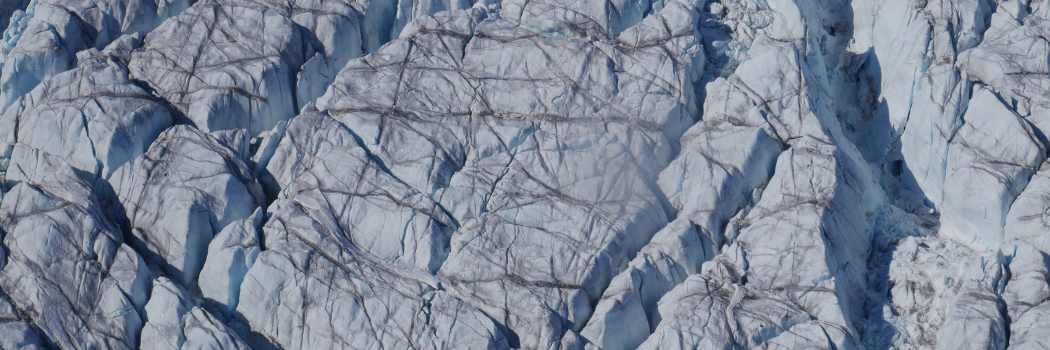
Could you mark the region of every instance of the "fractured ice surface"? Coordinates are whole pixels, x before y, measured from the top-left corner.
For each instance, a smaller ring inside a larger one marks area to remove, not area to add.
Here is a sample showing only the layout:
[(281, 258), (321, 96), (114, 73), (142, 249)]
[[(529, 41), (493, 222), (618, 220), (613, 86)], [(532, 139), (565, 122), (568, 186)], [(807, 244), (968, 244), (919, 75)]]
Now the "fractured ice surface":
[(192, 2), (188, 0), (93, 0), (73, 1), (51, 0), (32, 0), (24, 12), (16, 12), (4, 33), (4, 41), (0, 46), (0, 111), (14, 103), (16, 99), (32, 90), (36, 85), (50, 77), (77, 66), (76, 52), (92, 47), (101, 49), (122, 35), (153, 30), (166, 19), (183, 11)]
[(179, 285), (164, 277), (160, 277), (154, 280), (150, 301), (144, 309), (148, 321), (142, 329), (142, 346), (157, 349), (231, 349), (241, 350), (249, 348), (235, 333), (219, 320), (188, 300), (186, 293)]
[(243, 128), (255, 134), (270, 129), (278, 122), (294, 115), (296, 108), (294, 89), (295, 75), (300, 65), (306, 61), (306, 41), (290, 17), (252, 0), (224, 1), (206, 0), (197, 2), (183, 13), (164, 23), (148, 35), (142, 49), (133, 53), (129, 66), (132, 76), (147, 83), (198, 127), (207, 132)]
[(17, 309), (20, 319), (35, 326), (24, 332), (40, 332), (47, 342), (63, 348), (136, 348), (143, 322), (133, 302), (143, 300), (136, 294), (145, 292), (136, 282), (150, 271), (133, 266), (141, 261), (137, 253), (126, 251), (120, 232), (103, 215), (98, 201), (88, 184), (76, 177), (71, 167), (57, 157), (38, 150), (19, 145), (14, 148), (11, 157), (11, 171), (7, 173), (8, 186), (13, 186), (0, 203), (4, 246), (10, 253), (0, 278), (0, 286)]
[(146, 153), (118, 169), (109, 180), (126, 215), (131, 245), (144, 253), (146, 258), (164, 266), (174, 279), (184, 284), (194, 283), (208, 254), (208, 246), (213, 236), (234, 221), (248, 217), (264, 200), (261, 188), (254, 178), (253, 172), (227, 144), (192, 127), (182, 125), (173, 127), (162, 133)]
[(31, 92), (20, 98), (20, 105), (9, 108), (0, 119), (0, 123), (9, 128), (3, 138), (3, 142), (24, 144), (63, 158), (73, 167), (83, 173), (83, 178), (92, 183), (97, 179), (105, 180), (119, 167), (145, 151), (161, 131), (171, 124), (170, 112), (151, 95), (131, 81), (124, 67), (104, 57), (102, 62), (83, 62), (81, 67), (59, 74), (43, 82)]
[(213, 300), (222, 306), (225, 314), (231, 314), (237, 305), (241, 283), (260, 252), (259, 232), (265, 219), (261, 206), (250, 217), (233, 222), (228, 225), (212, 239), (208, 246), (207, 255), (199, 279), (206, 282), (200, 284), (201, 293), (205, 297)]
[(1042, 0), (281, 0), (2, 0), (0, 15), (0, 348), (447, 349), (1046, 349), (1050, 317), (1050, 97), (1050, 1)]
[(944, 201), (941, 216), (941, 234), (972, 246), (976, 249), (984, 248), (995, 250), (1002, 237), (1005, 217), (1013, 200), (1027, 184), (1028, 180), (1046, 157), (1044, 148), (1033, 133), (1031, 126), (1008, 109), (987, 89), (978, 89), (971, 100), (962, 125), (949, 145)]
[(312, 208), (284, 199), (277, 199), (268, 210), (273, 215), (263, 229), (267, 249), (260, 254), (244, 279), (236, 311), (264, 341), (282, 347), (305, 348), (381, 348), (474, 349), (507, 348), (506, 340), (493, 320), (480, 311), (441, 289), (436, 278), (422, 271), (401, 269), (384, 263), (372, 254), (357, 248), (332, 216), (313, 212)]

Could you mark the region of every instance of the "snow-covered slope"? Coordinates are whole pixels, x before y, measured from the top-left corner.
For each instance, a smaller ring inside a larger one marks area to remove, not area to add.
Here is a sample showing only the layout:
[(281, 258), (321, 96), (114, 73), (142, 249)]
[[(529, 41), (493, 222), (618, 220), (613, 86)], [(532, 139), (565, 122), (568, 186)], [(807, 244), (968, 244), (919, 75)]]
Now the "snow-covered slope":
[(1032, 0), (3, 0), (0, 9), (0, 184), (0, 349), (162, 348), (167, 349), (1050, 349), (1050, 97), (1050, 0)]

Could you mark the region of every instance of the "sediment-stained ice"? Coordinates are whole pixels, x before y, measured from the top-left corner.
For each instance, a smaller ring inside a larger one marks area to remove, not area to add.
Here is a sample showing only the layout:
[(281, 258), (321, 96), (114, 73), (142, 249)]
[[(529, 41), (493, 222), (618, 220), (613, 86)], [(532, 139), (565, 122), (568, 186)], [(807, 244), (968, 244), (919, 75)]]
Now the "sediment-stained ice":
[(235, 151), (236, 147), (191, 126), (177, 125), (163, 132), (146, 153), (118, 169), (110, 179), (116, 197), (126, 216), (123, 223), (129, 234), (130, 245), (142, 252), (147, 260), (162, 267), (177, 281), (186, 286), (194, 283), (205, 262), (211, 239), (228, 225), (238, 220), (249, 217), (266, 200), (252, 171)]
[(0, 286), (15, 308), (16, 320), (30, 324), (32, 328), (18, 327), (6, 322), (5, 332), (22, 333), (7, 339), (33, 342), (34, 334), (45, 338), (40, 345), (51, 344), (63, 348), (136, 348), (143, 323), (135, 302), (142, 302), (140, 280), (149, 278), (149, 270), (135, 268), (142, 261), (135, 252), (127, 250), (119, 230), (104, 217), (98, 200), (92, 192), (92, 187), (75, 175), (73, 169), (58, 157), (39, 150), (19, 145), (11, 152), (10, 169), (6, 177), (10, 191), (5, 194), (0, 209), (3, 219), (0, 223), (4, 233), (3, 244), (9, 253), (5, 266), (0, 276)]
[(122, 0), (1, 0), (0, 10), (0, 348), (447, 349), (1050, 349), (1046, 326), (1050, 319), (1050, 138), (1050, 0)]
[[(64, 159), (90, 183), (105, 188), (103, 184), (117, 168), (145, 152), (158, 135), (172, 123), (169, 111), (151, 95), (131, 81), (125, 68), (96, 50), (84, 51), (81, 67), (59, 74), (38, 85), (34, 90), (19, 99), (19, 105), (8, 109), (0, 119), (0, 124), (9, 128), (2, 141), (11, 144), (17, 143), (36, 148)], [(92, 62), (92, 53), (103, 57)]]
[(192, 3), (188, 0), (95, 0), (73, 1), (51, 0), (34, 0), (28, 2), (28, 7), (14, 13), (3, 35), (3, 42), (0, 47), (0, 112), (8, 108), (20, 97), (29, 92), (40, 83), (57, 74), (76, 67), (78, 52), (90, 48), (102, 49), (123, 35), (152, 30), (168, 18), (178, 14)]
[(251, 328), (248, 343), (270, 344), (282, 347), (307, 348), (359, 348), (494, 349), (507, 348), (506, 339), (493, 320), (477, 309), (444, 291), (437, 279), (423, 271), (398, 268), (355, 246), (334, 218), (304, 205), (285, 199), (277, 199), (268, 210), (273, 215), (263, 229), (267, 249), (260, 254), (242, 282), (237, 312)]

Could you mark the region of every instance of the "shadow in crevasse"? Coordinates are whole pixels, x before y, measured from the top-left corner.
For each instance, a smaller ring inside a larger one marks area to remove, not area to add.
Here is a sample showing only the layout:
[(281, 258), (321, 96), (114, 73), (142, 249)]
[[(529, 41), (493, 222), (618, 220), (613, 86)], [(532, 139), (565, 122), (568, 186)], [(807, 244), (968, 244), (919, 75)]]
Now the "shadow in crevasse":
[(871, 246), (867, 261), (866, 288), (861, 316), (855, 323), (862, 347), (866, 349), (893, 349), (893, 341), (898, 332), (891, 320), (895, 317), (892, 303), (890, 269), (897, 243), (905, 237), (927, 235), (929, 229), (936, 226), (935, 219), (916, 216), (928, 210), (923, 195), (902, 158), (900, 137), (903, 130), (895, 130), (890, 117), (889, 105), (881, 93), (883, 74), (882, 63), (872, 48), (864, 53), (843, 59), (845, 80), (857, 89), (851, 92), (839, 92), (836, 101), (851, 102), (851, 109), (841, 108), (836, 111), (847, 137), (859, 150), (867, 163), (878, 176), (890, 202), (887, 206), (874, 213), (869, 214), (869, 222), (873, 228)]
[(235, 312), (231, 319), (228, 323), (230, 327), (251, 349), (258, 350), (280, 350), (282, 348), (266, 336), (251, 329), (243, 316), (239, 312)]
[(890, 244), (877, 244), (872, 246), (872, 252), (868, 260), (868, 274), (867, 279), (868, 289), (866, 293), (863, 314), (863, 323), (857, 326), (863, 348), (880, 350), (893, 348), (893, 339), (898, 332), (888, 320), (892, 316), (891, 293), (892, 283), (889, 278), (889, 268), (896, 246), (895, 242)]
[[(854, 58), (856, 62), (856, 108), (844, 118), (843, 126), (848, 137), (856, 145), (868, 164), (884, 179), (882, 184), (890, 198), (896, 198), (903, 188), (895, 177), (900, 174), (899, 168), (900, 164), (893, 158), (900, 157), (899, 140), (895, 151), (892, 146), (893, 142), (892, 127), (890, 123), (888, 104), (881, 96), (882, 69), (879, 58), (872, 48)], [(872, 349), (893, 349), (892, 340), (897, 332), (887, 318), (892, 317), (891, 296), (890, 291), (892, 287), (889, 275), (889, 268), (898, 238), (892, 237), (879, 226), (875, 217), (872, 243), (867, 262), (868, 272), (866, 278), (867, 289), (864, 296), (865, 302), (857, 328), (863, 348)], [(884, 180), (888, 178), (894, 178), (889, 181)]]
[[(863, 349), (895, 349), (893, 342), (899, 332), (894, 320), (896, 316), (892, 292), (895, 283), (890, 277), (891, 264), (899, 242), (908, 237), (919, 237), (935, 235), (939, 224), (933, 203), (928, 200), (903, 156), (901, 138), (907, 125), (894, 125), (887, 102), (880, 90), (884, 71), (878, 56), (870, 48), (860, 59), (856, 73), (858, 90), (857, 99), (860, 113), (852, 116), (847, 132), (864, 155), (865, 159), (878, 175), (889, 203), (875, 213), (869, 214), (869, 221), (873, 230), (871, 245), (867, 262), (867, 287), (862, 318), (856, 322)], [(896, 120), (897, 124), (909, 122)]]

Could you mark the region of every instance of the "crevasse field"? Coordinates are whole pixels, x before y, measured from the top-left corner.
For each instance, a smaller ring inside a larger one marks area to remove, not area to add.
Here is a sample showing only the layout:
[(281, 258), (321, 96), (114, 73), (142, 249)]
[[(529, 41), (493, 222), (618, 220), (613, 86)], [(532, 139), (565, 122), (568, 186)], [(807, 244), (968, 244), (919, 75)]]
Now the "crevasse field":
[(1050, 0), (176, 0), (0, 0), (0, 237), (0, 349), (20, 349), (1050, 349), (1050, 4)]

